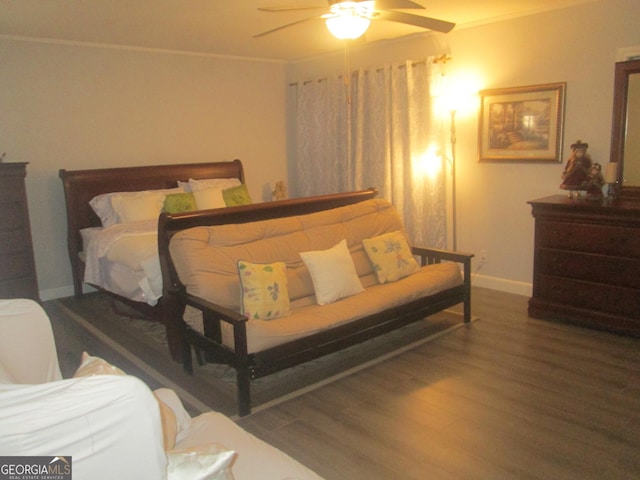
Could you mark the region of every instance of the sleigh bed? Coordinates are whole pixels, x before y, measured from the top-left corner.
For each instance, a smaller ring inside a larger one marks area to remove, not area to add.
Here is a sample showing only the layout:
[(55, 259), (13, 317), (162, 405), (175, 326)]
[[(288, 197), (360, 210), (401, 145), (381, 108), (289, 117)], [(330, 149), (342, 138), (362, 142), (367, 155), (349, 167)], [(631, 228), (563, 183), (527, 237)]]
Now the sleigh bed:
[(112, 212), (105, 212), (105, 208), (112, 206), (114, 196), (126, 198), (130, 205), (139, 206), (141, 200), (136, 204), (131, 203), (131, 197), (138, 199), (146, 198), (145, 194), (131, 192), (154, 192), (177, 193), (183, 191), (190, 180), (198, 181), (216, 179), (231, 185), (245, 184), (243, 165), (238, 159), (228, 162), (197, 163), (83, 170), (60, 170), (59, 174), (63, 183), (67, 215), (67, 232), (68, 250), (72, 271), (75, 297), (81, 297), (84, 283), (109, 293), (138, 309), (151, 319), (162, 322), (160, 298), (162, 290), (162, 278), (159, 265), (157, 234), (157, 218), (143, 221), (128, 221), (108, 219)]

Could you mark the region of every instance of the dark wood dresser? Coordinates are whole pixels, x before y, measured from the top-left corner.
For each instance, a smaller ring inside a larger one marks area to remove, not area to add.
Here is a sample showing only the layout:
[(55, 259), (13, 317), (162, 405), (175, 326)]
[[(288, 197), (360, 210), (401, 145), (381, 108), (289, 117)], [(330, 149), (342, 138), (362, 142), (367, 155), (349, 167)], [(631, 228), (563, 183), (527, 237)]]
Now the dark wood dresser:
[(533, 295), (529, 301), (529, 317), (560, 320), (606, 330), (640, 336), (640, 202), (618, 200), (614, 202), (582, 199), (574, 200), (558, 195), (529, 202), (535, 221), (534, 267), (533, 276)]
[(27, 163), (0, 163), (0, 298), (29, 298), (39, 301), (39, 297), (29, 217), (25, 184), (26, 170)]

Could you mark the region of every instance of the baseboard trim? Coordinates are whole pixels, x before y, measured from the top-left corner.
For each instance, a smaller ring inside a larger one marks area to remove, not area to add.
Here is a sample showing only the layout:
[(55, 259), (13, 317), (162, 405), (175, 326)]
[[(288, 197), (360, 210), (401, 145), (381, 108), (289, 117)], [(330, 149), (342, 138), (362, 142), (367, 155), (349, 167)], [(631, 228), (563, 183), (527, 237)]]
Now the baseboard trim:
[(472, 285), (475, 286), (524, 296), (530, 297), (532, 294), (532, 284), (524, 282), (517, 281), (496, 277), (486, 276), (488, 275), (475, 274), (472, 278)]
[[(39, 290), (39, 294), (42, 301), (54, 300), (56, 299), (70, 297), (75, 294), (73, 285), (66, 286), (52, 289)], [(83, 292), (86, 293), (95, 292), (96, 289), (85, 284), (83, 287)]]

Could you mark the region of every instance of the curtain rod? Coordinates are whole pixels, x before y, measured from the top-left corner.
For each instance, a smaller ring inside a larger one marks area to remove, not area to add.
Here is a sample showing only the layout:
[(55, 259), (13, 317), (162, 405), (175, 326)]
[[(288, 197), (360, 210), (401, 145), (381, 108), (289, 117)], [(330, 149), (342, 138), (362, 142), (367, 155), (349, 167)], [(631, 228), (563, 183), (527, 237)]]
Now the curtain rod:
[[(315, 82), (320, 82), (328, 80), (328, 76), (314, 80), (307, 80), (300, 82), (290, 82), (288, 86), (296, 86), (300, 83), (303, 85), (306, 85)], [(445, 53), (441, 56), (434, 59), (431, 63), (445, 63), (453, 58)], [(420, 61), (411, 62), (412, 67), (428, 63), (425, 59)], [(377, 74), (385, 69), (381, 67), (374, 70)], [(405, 68), (405, 64), (401, 64), (398, 68)], [(351, 75), (357, 74), (357, 70), (352, 72), (351, 71)], [(337, 78), (342, 79), (344, 74), (341, 74)], [(367, 70), (363, 73), (367, 74)]]

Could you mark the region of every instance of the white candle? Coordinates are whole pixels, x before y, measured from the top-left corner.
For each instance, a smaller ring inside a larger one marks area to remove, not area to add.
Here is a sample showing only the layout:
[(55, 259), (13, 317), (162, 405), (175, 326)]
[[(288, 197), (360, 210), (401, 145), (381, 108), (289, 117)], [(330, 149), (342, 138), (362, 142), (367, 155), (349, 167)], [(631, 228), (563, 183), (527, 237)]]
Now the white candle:
[(616, 183), (617, 179), (617, 168), (618, 166), (616, 162), (611, 162), (606, 165), (605, 176), (605, 181), (606, 183), (611, 184)]

